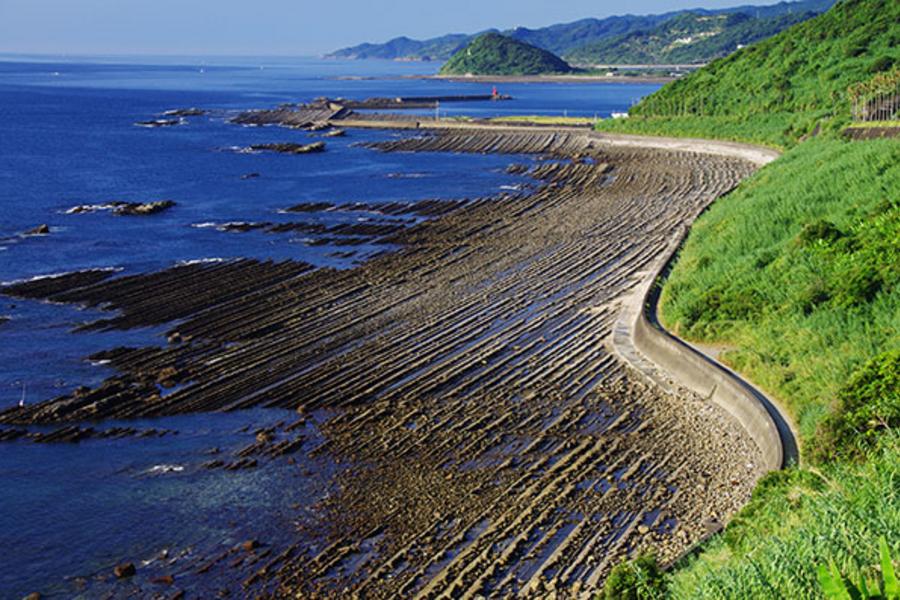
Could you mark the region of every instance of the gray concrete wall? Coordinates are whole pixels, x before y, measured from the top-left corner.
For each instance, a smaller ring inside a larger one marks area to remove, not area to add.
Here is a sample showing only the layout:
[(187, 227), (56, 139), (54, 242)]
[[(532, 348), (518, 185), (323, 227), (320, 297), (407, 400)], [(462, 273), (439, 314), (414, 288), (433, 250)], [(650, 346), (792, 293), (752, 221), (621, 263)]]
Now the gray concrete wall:
[(647, 379), (670, 392), (677, 392), (679, 387), (687, 389), (715, 403), (731, 415), (753, 439), (761, 450), (766, 470), (777, 470), (797, 461), (797, 447), (791, 424), (775, 404), (751, 384), (729, 369), (668, 332), (659, 323), (657, 317), (658, 288), (655, 284), (660, 275), (666, 273), (675, 254), (686, 236), (687, 229), (674, 239), (668, 250), (652, 269), (642, 274), (642, 283), (624, 303), (617, 323), (613, 330), (611, 344), (615, 353)]

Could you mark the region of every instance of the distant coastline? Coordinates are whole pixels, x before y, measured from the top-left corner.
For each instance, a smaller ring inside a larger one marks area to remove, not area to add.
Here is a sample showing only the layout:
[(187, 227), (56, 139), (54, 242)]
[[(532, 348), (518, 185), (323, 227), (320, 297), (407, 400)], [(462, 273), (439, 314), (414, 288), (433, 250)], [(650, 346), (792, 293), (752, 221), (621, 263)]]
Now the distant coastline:
[(570, 75), (528, 75), (524, 76), (514, 75), (439, 75), (415, 75), (403, 76), (402, 79), (423, 80), (437, 80), (454, 82), (499, 83), (660, 83), (664, 84), (675, 80), (675, 77), (667, 76), (634, 76), (612, 75), (605, 76), (576, 74)]

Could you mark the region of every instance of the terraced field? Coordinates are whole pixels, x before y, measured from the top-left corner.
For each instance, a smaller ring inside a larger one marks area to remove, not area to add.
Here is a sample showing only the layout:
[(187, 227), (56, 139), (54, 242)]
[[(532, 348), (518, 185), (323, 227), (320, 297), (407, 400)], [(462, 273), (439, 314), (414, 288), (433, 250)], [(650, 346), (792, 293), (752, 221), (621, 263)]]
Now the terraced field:
[(116, 278), (88, 272), (6, 288), (4, 294), (109, 306), (119, 313), (90, 327), (128, 327), (175, 322), (166, 348), (120, 349), (103, 354), (121, 373), (96, 389), (0, 414), (0, 422), (13, 426), (273, 406), (295, 408), (300, 422), (325, 410), (324, 442), (311, 448), (291, 437), (292, 423), (258, 438), (259, 469), (289, 453), (330, 454), (345, 464), (335, 490), (321, 504), (321, 531), (298, 533), (298, 543), (240, 563), (246, 587), (276, 596), (396, 598), (409, 597), (545, 596), (552, 589), (569, 598), (598, 587), (620, 557), (653, 547), (668, 562), (727, 519), (745, 501), (761, 472), (759, 451), (747, 435), (712, 404), (688, 394), (673, 396), (646, 387), (615, 359), (606, 344), (623, 297), (637, 284), (683, 225), (754, 170), (754, 165), (739, 159), (682, 151), (608, 146), (587, 133), (541, 131), (446, 131), (374, 145), (372, 151), (534, 154), (544, 158), (530, 173), (538, 185), (536, 191), (468, 202), (390, 237), (401, 248), (348, 271), (315, 270), (304, 264), (243, 261), (178, 267), (158, 274)]

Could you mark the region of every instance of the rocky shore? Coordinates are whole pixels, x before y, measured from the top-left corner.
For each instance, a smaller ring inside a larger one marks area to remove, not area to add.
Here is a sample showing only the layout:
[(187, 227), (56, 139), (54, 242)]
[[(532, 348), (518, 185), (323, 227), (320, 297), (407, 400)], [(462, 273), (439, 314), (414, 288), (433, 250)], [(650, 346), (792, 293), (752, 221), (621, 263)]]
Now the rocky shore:
[[(300, 263), (243, 260), (181, 266), (148, 275), (74, 274), (4, 287), (2, 294), (111, 308), (118, 312), (86, 327), (99, 330), (173, 323), (166, 348), (118, 348), (101, 354), (119, 373), (94, 389), (0, 413), (0, 422), (17, 431), (39, 424), (76, 425), (81, 422), (266, 406), (295, 408), (299, 422), (315, 410), (328, 410), (323, 442), (306, 452), (311, 456), (327, 454), (349, 466), (322, 507), (324, 545), (228, 551), (202, 572), (212, 576), (240, 572), (245, 593), (298, 597), (420, 598), (506, 596), (575, 598), (596, 590), (617, 560), (653, 548), (665, 564), (726, 522), (747, 499), (762, 470), (758, 447), (721, 409), (689, 394), (670, 395), (642, 385), (605, 345), (622, 301), (683, 225), (756, 168), (747, 161), (686, 151), (604, 146), (587, 133), (536, 131), (446, 131), (371, 145), (372, 150), (528, 154), (545, 158), (536, 167), (510, 166), (534, 179), (536, 190), (476, 200), (420, 205), (429, 220), (389, 233), (400, 249), (347, 271), (316, 269)], [(303, 431), (289, 425), (258, 433), (254, 442), (225, 459), (212, 457), (207, 468), (263, 468), (266, 457), (288, 457), (302, 446)], [(292, 212), (324, 209), (300, 204)]]

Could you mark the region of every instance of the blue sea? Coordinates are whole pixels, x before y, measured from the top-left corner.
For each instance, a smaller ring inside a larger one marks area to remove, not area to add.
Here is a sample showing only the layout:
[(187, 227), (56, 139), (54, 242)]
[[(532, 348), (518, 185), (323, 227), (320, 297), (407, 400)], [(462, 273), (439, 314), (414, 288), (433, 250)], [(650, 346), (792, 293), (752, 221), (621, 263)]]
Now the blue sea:
[[(301, 260), (322, 267), (350, 268), (386, 247), (317, 245), (315, 235), (220, 231), (222, 223), (298, 221), (331, 224), (360, 220), (360, 214), (345, 210), (285, 216), (280, 210), (301, 203), (411, 202), (433, 198), (457, 199), (488, 196), (525, 182), (504, 168), (521, 157), (444, 154), (384, 154), (359, 145), (404, 134), (387, 131), (348, 131), (347, 137), (327, 139), (326, 153), (300, 156), (235, 151), (257, 143), (314, 141), (309, 132), (277, 128), (246, 128), (227, 123), (239, 111), (309, 101), (321, 96), (350, 98), (490, 94), (490, 84), (411, 79), (406, 76), (434, 73), (435, 65), (372, 61), (352, 62), (275, 58), (63, 58), (0, 56), (0, 281), (9, 282), (83, 269), (104, 268), (131, 274), (156, 270), (181, 262), (246, 257)], [(0, 443), (0, 545), (8, 550), (0, 566), (0, 598), (15, 598), (37, 590), (49, 598), (99, 594), (118, 560), (149, 561), (163, 552), (201, 555), (252, 537), (289, 538), (300, 521), (316, 519), (310, 507), (329, 490), (330, 476), (342, 466), (326, 458), (307, 459), (303, 469), (316, 477), (298, 477), (298, 468), (285, 465), (237, 473), (202, 470), (202, 453), (213, 448), (232, 450), (252, 442), (254, 429), (292, 417), (283, 411), (257, 410), (236, 413), (179, 416), (126, 425), (176, 432), (160, 438), (85, 441), (77, 444)], [(102, 316), (100, 311), (0, 297), (0, 407), (52, 398), (81, 385), (96, 385), (111, 374), (107, 367), (87, 361), (85, 356), (111, 347), (163, 344), (162, 328), (100, 333), (72, 333), (74, 327)], [(659, 88), (654, 84), (589, 84), (525, 83), (499, 86), (513, 101), (442, 105), (442, 114), (484, 116), (533, 114), (607, 117)], [(107, 211), (67, 214), (74, 206), (174, 200), (175, 208), (149, 217), (118, 217)], [(145, 128), (134, 123), (160, 118), (165, 111), (197, 106), (210, 112), (173, 127)], [(50, 235), (28, 236), (23, 233), (41, 224), (50, 225)], [(309, 420), (308, 444), (316, 444), (315, 419)]]

